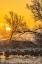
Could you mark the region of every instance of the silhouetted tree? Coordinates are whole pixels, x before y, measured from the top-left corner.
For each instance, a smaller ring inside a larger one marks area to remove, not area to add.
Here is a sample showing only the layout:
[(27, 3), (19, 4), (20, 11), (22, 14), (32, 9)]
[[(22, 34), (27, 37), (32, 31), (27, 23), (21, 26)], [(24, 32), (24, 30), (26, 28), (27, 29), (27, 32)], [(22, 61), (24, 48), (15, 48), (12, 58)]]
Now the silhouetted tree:
[[(26, 7), (31, 10), (32, 14), (33, 12), (33, 17), (35, 20), (36, 21), (40, 20), (41, 23), (42, 23), (42, 0), (31, 0), (32, 4), (30, 5), (26, 4)], [(42, 24), (41, 24), (39, 24), (37, 28), (36, 24), (34, 30), (35, 28), (35, 31), (42, 28)]]
[(36, 24), (33, 30), (35, 31), (39, 29), (42, 29), (42, 25), (40, 23), (37, 27)]
[(15, 12), (14, 14), (12, 10), (10, 13), (9, 11), (10, 17), (10, 18), (6, 15), (5, 17), (6, 21), (12, 28), (10, 38), (9, 42), (11, 42), (11, 39), (14, 32), (19, 31), (23, 32), (23, 31), (27, 29), (27, 27), (26, 22), (22, 22), (24, 21), (24, 17), (18, 16)]
[(27, 8), (30, 9), (33, 14), (33, 18), (34, 17), (36, 21), (39, 20), (41, 20), (42, 22), (42, 0), (31, 0), (32, 4), (33, 5), (28, 6), (30, 5), (26, 4)]

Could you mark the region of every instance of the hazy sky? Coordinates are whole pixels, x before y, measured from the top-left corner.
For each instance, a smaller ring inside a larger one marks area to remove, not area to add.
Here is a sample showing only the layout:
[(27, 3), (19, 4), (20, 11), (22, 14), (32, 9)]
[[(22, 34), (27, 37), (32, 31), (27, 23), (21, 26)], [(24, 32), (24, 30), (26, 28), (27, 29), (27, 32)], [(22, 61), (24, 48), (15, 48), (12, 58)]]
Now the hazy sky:
[(30, 28), (34, 27), (34, 21), (31, 15), (32, 15), (30, 11), (31, 10), (26, 9), (26, 3), (30, 4), (31, 2), (31, 0), (0, 0), (0, 22), (4, 22), (5, 21), (4, 16), (5, 18), (5, 14), (9, 14), (9, 11), (12, 11), (18, 14), (19, 15), (24, 16), (25, 19), (27, 24)]

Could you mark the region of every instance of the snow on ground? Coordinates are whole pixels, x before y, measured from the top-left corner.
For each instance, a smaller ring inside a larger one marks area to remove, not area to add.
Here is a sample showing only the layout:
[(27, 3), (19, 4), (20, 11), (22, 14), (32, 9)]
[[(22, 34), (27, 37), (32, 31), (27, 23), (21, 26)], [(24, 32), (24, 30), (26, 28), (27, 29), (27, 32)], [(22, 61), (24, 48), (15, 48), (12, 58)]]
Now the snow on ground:
[(31, 32), (26, 32), (24, 33), (14, 33), (12, 40), (13, 38), (13, 40), (22, 41), (30, 41), (34, 43), (34, 44), (41, 45), (42, 36), (41, 38), (40, 34), (35, 33)]

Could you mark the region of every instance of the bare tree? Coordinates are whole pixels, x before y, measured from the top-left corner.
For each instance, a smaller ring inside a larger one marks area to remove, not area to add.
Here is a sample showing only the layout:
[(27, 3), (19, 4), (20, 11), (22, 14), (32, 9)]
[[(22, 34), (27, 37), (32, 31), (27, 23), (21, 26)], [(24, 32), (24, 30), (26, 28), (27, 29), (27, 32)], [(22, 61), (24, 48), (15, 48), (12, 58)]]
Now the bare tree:
[(6, 21), (12, 28), (10, 37), (9, 42), (11, 42), (12, 36), (14, 32), (18, 31), (22, 30), (20, 31), (25, 31), (23, 30), (27, 29), (27, 27), (26, 22), (22, 22), (24, 21), (24, 18), (20, 16), (18, 16), (15, 12), (14, 14), (12, 10), (10, 13), (9, 11), (10, 17), (10, 18), (6, 15), (5, 17)]
[[(32, 4), (33, 5), (30, 5), (26, 4), (26, 7), (31, 10), (32, 14), (33, 12), (33, 17), (35, 20), (36, 21), (40, 20), (41, 23), (42, 23), (42, 0), (31, 0)], [(42, 28), (42, 24), (41, 24), (39, 24), (38, 28), (35, 26), (34, 30), (36, 27), (36, 29), (41, 29)]]
[(41, 20), (42, 22), (42, 0), (30, 0), (32, 1), (32, 5), (28, 6), (30, 5), (26, 4), (27, 8), (30, 9), (33, 14), (33, 18), (34, 17), (36, 21), (39, 20)]

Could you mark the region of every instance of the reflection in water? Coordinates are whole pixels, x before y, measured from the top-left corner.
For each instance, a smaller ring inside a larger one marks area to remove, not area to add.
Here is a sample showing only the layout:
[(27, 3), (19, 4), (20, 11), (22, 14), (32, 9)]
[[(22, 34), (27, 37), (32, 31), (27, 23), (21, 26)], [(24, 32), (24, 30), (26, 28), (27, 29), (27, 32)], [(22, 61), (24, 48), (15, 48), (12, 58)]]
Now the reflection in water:
[(13, 58), (13, 55), (9, 55), (9, 57), (7, 57), (3, 55), (2, 56), (1, 54), (0, 59), (10, 58), (8, 59)]
[(3, 56), (5, 55), (0, 55), (0, 64), (6, 63), (9, 64), (5, 61), (11, 59), (13, 58), (13, 55), (9, 55), (9, 57)]
[(16, 55), (10, 55), (8, 58), (4, 58), (0, 59), (0, 64), (35, 64), (33, 63), (38, 64), (42, 64), (42, 57), (38, 56), (34, 56), (26, 55), (25, 56), (19, 55), (20, 56)]

